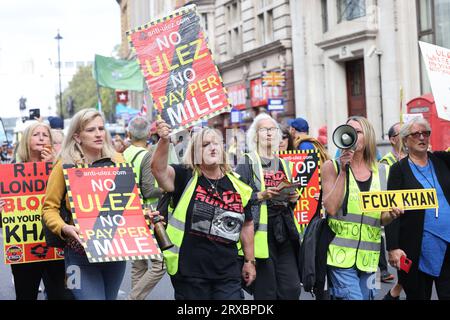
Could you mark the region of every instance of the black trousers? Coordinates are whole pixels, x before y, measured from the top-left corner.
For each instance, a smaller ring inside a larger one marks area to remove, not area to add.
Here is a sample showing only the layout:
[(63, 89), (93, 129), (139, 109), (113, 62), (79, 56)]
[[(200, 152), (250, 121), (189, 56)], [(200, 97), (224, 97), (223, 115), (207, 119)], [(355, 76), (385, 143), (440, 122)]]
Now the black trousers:
[(64, 260), (58, 260), (56, 261), (49, 261), (32, 263), (16, 264), (11, 265), (12, 272), (14, 279), (15, 290), (16, 296), (16, 300), (37, 300), (39, 286), (41, 279), (43, 280), (48, 300), (68, 300), (72, 298), (71, 292), (65, 288), (65, 267)]
[(409, 289), (405, 286), (404, 289), (408, 300), (431, 300), (433, 283), (435, 284), (437, 294), (439, 300), (450, 300), (450, 245), (448, 245), (439, 277), (434, 277), (424, 273), (419, 270), (418, 273), (418, 284), (417, 291)]
[(214, 280), (176, 275), (171, 277), (171, 281), (174, 289), (175, 300), (240, 300), (244, 298), (241, 289), (241, 278), (233, 278)]
[(268, 238), (269, 254), (269, 259), (257, 259), (256, 272), (256, 279), (253, 286), (253, 294), (255, 300), (299, 300), (301, 289), (300, 279), (298, 270), (297, 255), (299, 250), (291, 240), (287, 240), (282, 243), (278, 243), (273, 236), (269, 226)]
[(387, 265), (386, 253), (385, 244), (385, 240), (383, 236), (381, 236), (380, 254), (378, 267), (379, 267), (381, 271), (387, 271), (388, 266)]

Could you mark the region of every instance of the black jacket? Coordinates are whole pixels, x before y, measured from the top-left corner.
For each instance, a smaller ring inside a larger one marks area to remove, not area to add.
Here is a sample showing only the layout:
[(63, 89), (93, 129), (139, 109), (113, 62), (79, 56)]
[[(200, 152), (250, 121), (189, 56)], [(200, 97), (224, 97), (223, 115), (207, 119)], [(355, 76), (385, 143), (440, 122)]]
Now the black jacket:
[[(386, 246), (388, 251), (395, 249), (402, 249), (406, 254), (408, 258), (412, 260), (411, 270), (408, 274), (402, 271), (398, 271), (399, 281), (404, 287), (409, 299), (414, 299), (419, 292), (417, 279), (418, 267), (422, 243), (424, 224), (424, 217), (425, 209), (407, 211), (401, 217), (385, 227), (386, 237)], [(417, 189), (423, 189), (422, 186), (415, 177), (408, 163), (408, 157), (407, 157), (392, 165), (388, 181), (388, 190)], [(435, 152), (433, 153), (428, 153), (429, 157), (433, 164), (438, 181), (448, 202), (450, 203), (450, 152)]]

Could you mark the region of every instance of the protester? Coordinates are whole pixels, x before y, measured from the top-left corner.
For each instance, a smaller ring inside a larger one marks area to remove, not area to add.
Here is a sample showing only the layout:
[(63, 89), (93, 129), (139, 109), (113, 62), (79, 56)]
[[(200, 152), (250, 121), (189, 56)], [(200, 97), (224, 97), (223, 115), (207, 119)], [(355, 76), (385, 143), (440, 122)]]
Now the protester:
[(53, 142), (53, 149), (56, 155), (60, 152), (64, 138), (64, 132), (60, 129), (51, 129), (51, 134)]
[(80, 240), (80, 230), (73, 225), (72, 218), (69, 224), (66, 224), (60, 215), (61, 206), (64, 198), (66, 207), (70, 212), (70, 206), (63, 173), (63, 164), (71, 165), (82, 164), (88, 164), (100, 166), (123, 162), (122, 156), (114, 151), (110, 135), (105, 129), (105, 121), (101, 113), (93, 109), (83, 109), (74, 115), (69, 128), (56, 163), (49, 177), (42, 215), (43, 221), (51, 231), (67, 242), (65, 249), (65, 263), (67, 276), (73, 276), (74, 270), (78, 270), (76, 284), (69, 287), (77, 300), (113, 300), (117, 298), (118, 291), (124, 275), (126, 266), (126, 261), (90, 264)]
[(402, 159), (406, 156), (406, 152), (404, 147), (399, 136), (401, 127), (400, 123), (396, 123), (391, 126), (388, 132), (389, 141), (391, 145), (392, 149), (385, 155), (381, 158), (380, 162), (391, 166), (398, 161)]
[(114, 137), (113, 142), (114, 149), (115, 149), (117, 153), (123, 153), (127, 147), (124, 141), (120, 136), (121, 135), (116, 134)]
[(294, 145), (294, 143), (292, 137), (290, 133), (289, 126), (285, 125), (280, 125), (281, 129), (282, 138), (280, 142), (279, 151), (295, 150)]
[(254, 151), (245, 155), (243, 164), (239, 164), (236, 170), (241, 176), (242, 180), (252, 186), (254, 193), (254, 201), (252, 209), (255, 233), (255, 249), (257, 278), (254, 284), (253, 292), (255, 300), (269, 299), (298, 300), (301, 292), (298, 264), (298, 258), (300, 239), (300, 228), (298, 222), (294, 219), (293, 210), (299, 196), (294, 190), (286, 196), (282, 196), (277, 190), (278, 185), (284, 181), (292, 181), (292, 167), (289, 162), (276, 156), (274, 152), (278, 151), (282, 136), (277, 122), (267, 114), (260, 114), (254, 120), (247, 133), (247, 148)]
[(389, 263), (400, 270), (401, 257), (404, 256), (412, 261), (408, 274), (402, 270), (398, 272), (399, 278), (399, 283), (403, 286), (408, 300), (430, 300), (434, 283), (439, 300), (450, 300), (450, 205), (450, 154), (446, 152), (427, 152), (429, 145), (431, 130), (429, 123), (424, 118), (413, 118), (400, 129), (400, 137), (408, 153), (407, 157), (392, 165), (388, 183), (389, 190), (418, 189), (426, 189), (431, 188), (436, 190), (439, 208), (433, 209), (408, 210), (406, 214), (386, 228), (387, 238), (387, 248), (389, 252)]
[(0, 145), (0, 157), (1, 163), (8, 163), (9, 161), (9, 160), (7, 152), (7, 147), (6, 145), (2, 145), (1, 147)]
[[(228, 166), (220, 132), (206, 127), (193, 134), (184, 159), (184, 165), (168, 165), (169, 135), (171, 131), (170, 127), (164, 120), (158, 120), (157, 127), (160, 140), (153, 155), (151, 164), (152, 172), (161, 188), (168, 192), (173, 192), (174, 212), (168, 221), (167, 232), (174, 246), (164, 252), (168, 272), (171, 278), (177, 300), (206, 299), (220, 300), (241, 299), (241, 275), (248, 286), (255, 280), (253, 241), (253, 223), (248, 204), (251, 194), (251, 188), (238, 179)], [(239, 239), (246, 259), (240, 272), (237, 243)]]
[[(11, 268), (13, 275), (15, 291), (17, 300), (37, 300), (40, 282), (43, 280), (45, 287), (48, 300), (55, 300), (70, 299), (70, 293), (65, 290), (65, 282), (64, 261), (60, 260), (54, 261), (48, 261), (17, 264), (12, 264)], [(17, 161), (13, 160), (13, 163), (30, 162), (42, 162), (40, 161), (52, 162), (54, 158), (54, 153), (45, 146), (52, 145), (52, 140), (49, 126), (41, 122), (36, 122), (31, 124), (25, 129), (17, 151)], [(0, 212), (2, 211), (4, 202), (0, 202)]]
[(330, 293), (333, 299), (354, 300), (373, 300), (375, 295), (374, 277), (377, 269), (380, 252), (380, 241), (381, 225), (389, 223), (403, 212), (395, 207), (392, 212), (386, 212), (362, 213), (359, 207), (358, 193), (362, 191), (377, 191), (386, 189), (388, 167), (382, 164), (377, 164), (376, 157), (374, 129), (367, 119), (357, 116), (352, 116), (345, 122), (356, 130), (357, 136), (356, 148), (343, 150), (340, 159), (327, 161), (323, 166), (322, 174), (323, 204), (328, 215), (328, 223), (335, 236), (329, 245), (327, 254), (328, 278), (331, 283)]
[(309, 135), (309, 124), (305, 119), (301, 118), (296, 118), (288, 121), (288, 125), (290, 126), (290, 133), (293, 138), (294, 142), (293, 143), (294, 149), (301, 150), (316, 150), (319, 152), (321, 161), (323, 163), (331, 158), (330, 157), (324, 146), (316, 139), (310, 136)]
[[(159, 199), (162, 195), (162, 191), (158, 187), (154, 178), (151, 173), (150, 162), (152, 154), (146, 149), (147, 145), (147, 138), (150, 132), (150, 123), (144, 116), (137, 116), (128, 123), (127, 137), (131, 140), (131, 144), (125, 151), (123, 155), (126, 161), (133, 165), (144, 204), (147, 208), (151, 207), (155, 211)], [(148, 260), (135, 260), (132, 262), (131, 275), (131, 291), (128, 297), (131, 300), (144, 300), (164, 275), (165, 269), (161, 258), (151, 258), (151, 267), (149, 269)]]
[(51, 116), (47, 118), (51, 129), (56, 129), (63, 130), (64, 128), (64, 121), (61, 117), (55, 116), (56, 117)]

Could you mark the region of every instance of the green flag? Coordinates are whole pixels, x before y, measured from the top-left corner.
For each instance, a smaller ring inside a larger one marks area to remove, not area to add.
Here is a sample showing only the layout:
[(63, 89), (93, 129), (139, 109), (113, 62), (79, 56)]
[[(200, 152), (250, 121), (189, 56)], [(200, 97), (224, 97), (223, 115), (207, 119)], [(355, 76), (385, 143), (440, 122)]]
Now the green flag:
[(101, 86), (116, 89), (143, 91), (144, 80), (139, 66), (136, 60), (129, 61), (125, 60), (120, 60), (108, 57), (97, 55), (95, 55), (95, 62), (93, 68), (93, 75), (96, 80), (98, 85)]

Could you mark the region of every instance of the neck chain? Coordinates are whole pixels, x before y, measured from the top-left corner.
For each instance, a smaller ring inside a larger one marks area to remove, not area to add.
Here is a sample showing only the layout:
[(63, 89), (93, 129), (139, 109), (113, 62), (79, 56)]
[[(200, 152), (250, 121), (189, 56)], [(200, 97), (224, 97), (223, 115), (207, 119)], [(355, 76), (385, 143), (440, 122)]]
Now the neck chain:
[(215, 181), (215, 183), (213, 183), (204, 173), (203, 175), (206, 180), (207, 180), (210, 185), (212, 189), (212, 193), (216, 193), (218, 190), (217, 191), (218, 184), (221, 178), (220, 176), (218, 179), (214, 179)]
[[(427, 159), (427, 163), (425, 167), (428, 167), (433, 183), (430, 182), (430, 181), (422, 172), (410, 157), (409, 160), (413, 165), (415, 168), (419, 173), (428, 183), (432, 188), (436, 189), (436, 185), (434, 177), (434, 171), (432, 166), (430, 163), (429, 159)], [(435, 218), (438, 218), (438, 208), (435, 208)]]

